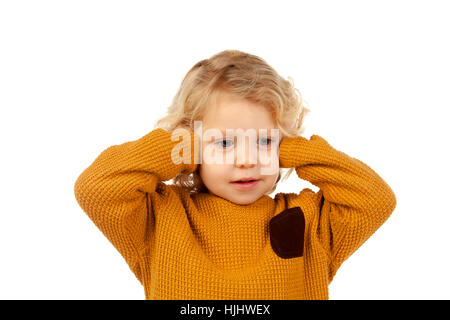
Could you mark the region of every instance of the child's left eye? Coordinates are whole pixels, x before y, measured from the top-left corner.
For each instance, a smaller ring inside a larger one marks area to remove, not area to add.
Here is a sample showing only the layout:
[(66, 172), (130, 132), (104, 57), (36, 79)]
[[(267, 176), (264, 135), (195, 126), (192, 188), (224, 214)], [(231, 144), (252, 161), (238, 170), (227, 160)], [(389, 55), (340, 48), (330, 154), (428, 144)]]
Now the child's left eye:
[(272, 139), (265, 138), (261, 138), (260, 140), (259, 138), (259, 141), (263, 141), (263, 145), (267, 145), (271, 143), (272, 141)]

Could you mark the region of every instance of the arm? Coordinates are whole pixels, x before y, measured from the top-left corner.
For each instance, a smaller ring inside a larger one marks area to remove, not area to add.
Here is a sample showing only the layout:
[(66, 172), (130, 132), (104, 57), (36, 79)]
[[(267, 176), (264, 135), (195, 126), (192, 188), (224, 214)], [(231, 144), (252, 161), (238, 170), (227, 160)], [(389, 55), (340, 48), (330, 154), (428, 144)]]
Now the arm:
[(181, 141), (171, 141), (171, 133), (158, 128), (137, 140), (111, 146), (102, 152), (95, 160), (77, 179), (74, 186), (75, 197), (81, 207), (89, 217), (121, 254), (138, 277), (139, 271), (136, 271), (139, 254), (147, 246), (149, 230), (153, 230), (152, 226), (154, 219), (149, 194), (162, 190), (158, 186), (164, 189), (165, 185), (161, 181), (170, 180), (181, 172), (190, 173), (195, 171), (198, 165), (194, 163), (194, 152), (191, 153), (191, 164), (174, 164), (171, 158), (172, 149), (179, 143), (193, 150), (194, 136), (192, 132)]
[(380, 176), (364, 163), (333, 148), (321, 137), (313, 134), (309, 140), (303, 137), (285, 137), (280, 143), (279, 151), (280, 161), (280, 167), (288, 168), (294, 167), (299, 178), (307, 180), (321, 189), (314, 195), (315, 201), (318, 205), (317, 230), (310, 230), (311, 236), (316, 236), (329, 257), (329, 276), (330, 282), (340, 265), (374, 233), (392, 213), (396, 205), (396, 198), (392, 190)]

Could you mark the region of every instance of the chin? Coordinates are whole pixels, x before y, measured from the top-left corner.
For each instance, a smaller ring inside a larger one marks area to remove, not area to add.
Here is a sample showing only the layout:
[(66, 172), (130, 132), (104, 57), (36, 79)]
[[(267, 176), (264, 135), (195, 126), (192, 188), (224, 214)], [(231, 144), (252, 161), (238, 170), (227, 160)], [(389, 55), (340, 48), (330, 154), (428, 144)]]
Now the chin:
[(235, 203), (236, 204), (243, 205), (247, 205), (253, 202), (251, 201), (241, 201), (229, 200)]
[(229, 200), (237, 204), (243, 205), (247, 205), (252, 203), (256, 201), (256, 200), (260, 198), (259, 197), (255, 199), (245, 199), (239, 200), (241, 199)]

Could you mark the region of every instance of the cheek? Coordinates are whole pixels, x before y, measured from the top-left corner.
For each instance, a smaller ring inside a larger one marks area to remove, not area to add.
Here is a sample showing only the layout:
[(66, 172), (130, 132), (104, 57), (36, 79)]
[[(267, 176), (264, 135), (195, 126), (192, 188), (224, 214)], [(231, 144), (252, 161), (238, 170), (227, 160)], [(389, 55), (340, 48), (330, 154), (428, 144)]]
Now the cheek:
[(202, 148), (202, 154), (201, 152), (202, 159), (202, 163), (205, 164), (211, 165), (226, 164), (231, 164), (235, 161), (232, 159), (234, 159), (232, 151), (228, 150), (229, 151), (223, 150), (222, 150), (213, 144), (208, 144)]
[(274, 175), (276, 178), (279, 171), (279, 161), (278, 152), (269, 150), (266, 152), (260, 152), (259, 155), (259, 160), (261, 168), (261, 174), (264, 175)]
[(260, 163), (263, 164), (278, 163), (279, 156), (278, 155), (278, 148), (270, 148), (268, 149), (262, 148), (258, 150), (258, 155)]
[(199, 172), (202, 179), (206, 182), (216, 182), (228, 179), (228, 175), (227, 166), (218, 164), (201, 164)]

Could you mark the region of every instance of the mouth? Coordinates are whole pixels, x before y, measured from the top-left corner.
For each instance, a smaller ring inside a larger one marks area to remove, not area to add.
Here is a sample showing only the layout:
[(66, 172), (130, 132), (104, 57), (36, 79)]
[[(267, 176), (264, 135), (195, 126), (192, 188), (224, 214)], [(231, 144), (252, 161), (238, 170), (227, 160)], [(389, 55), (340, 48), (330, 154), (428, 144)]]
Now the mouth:
[(260, 180), (261, 179), (246, 178), (245, 179), (235, 180), (237, 181), (232, 181), (231, 183), (238, 188), (243, 189), (248, 189), (254, 187)]

